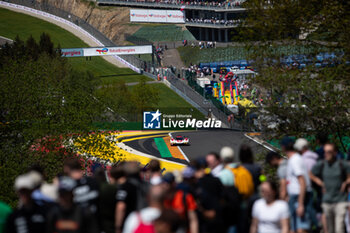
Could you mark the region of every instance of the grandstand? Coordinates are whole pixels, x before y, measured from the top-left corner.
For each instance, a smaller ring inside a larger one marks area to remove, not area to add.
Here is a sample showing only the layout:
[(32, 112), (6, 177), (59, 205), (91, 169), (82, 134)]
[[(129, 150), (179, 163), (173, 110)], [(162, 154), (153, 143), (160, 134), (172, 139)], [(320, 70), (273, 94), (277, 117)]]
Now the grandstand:
[[(121, 0), (97, 0), (97, 3), (102, 6), (117, 6), (139, 8), (145, 9), (180, 10), (185, 13), (186, 20), (185, 25), (195, 39), (200, 40), (223, 42), (227, 42), (231, 41), (230, 35), (235, 32), (237, 24), (231, 22), (238, 22), (246, 17), (246, 9), (240, 5), (244, 2), (243, 0), (223, 1), (213, 1), (209, 2), (199, 1), (176, 1), (178, 0), (165, 1), (129, 0), (125, 1)], [(205, 22), (213, 22), (211, 23), (202, 23)], [(188, 40), (187, 38), (182, 38)]]

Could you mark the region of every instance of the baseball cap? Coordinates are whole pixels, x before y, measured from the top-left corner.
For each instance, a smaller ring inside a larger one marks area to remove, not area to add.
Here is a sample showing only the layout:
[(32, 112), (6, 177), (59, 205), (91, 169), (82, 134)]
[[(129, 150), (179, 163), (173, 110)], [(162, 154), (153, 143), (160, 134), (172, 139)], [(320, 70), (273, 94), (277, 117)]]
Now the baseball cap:
[(16, 191), (23, 189), (33, 190), (36, 187), (35, 182), (31, 176), (27, 174), (25, 174), (18, 176), (15, 180), (15, 184), (14, 186)]
[(298, 151), (300, 151), (304, 148), (308, 146), (308, 142), (307, 140), (303, 138), (298, 138), (300, 139), (297, 139), (294, 145), (294, 148)]
[(223, 147), (220, 152), (220, 156), (223, 161), (226, 159), (234, 159), (234, 150), (230, 147), (229, 147), (225, 146), (227, 147)]
[(170, 172), (166, 173), (162, 178), (162, 181), (169, 184), (173, 183), (175, 180), (175, 176)]
[(42, 176), (39, 172), (35, 171), (29, 171), (31, 172), (27, 173), (28, 175), (33, 181), (35, 185), (35, 187), (36, 187), (40, 186), (43, 181), (43, 177)]

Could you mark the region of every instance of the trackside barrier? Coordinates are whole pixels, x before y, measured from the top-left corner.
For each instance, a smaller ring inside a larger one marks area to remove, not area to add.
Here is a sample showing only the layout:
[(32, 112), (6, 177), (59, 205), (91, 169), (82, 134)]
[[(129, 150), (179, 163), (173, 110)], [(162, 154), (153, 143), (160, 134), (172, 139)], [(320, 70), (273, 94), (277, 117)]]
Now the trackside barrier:
[[(49, 18), (53, 20), (64, 24), (68, 26), (73, 28), (91, 39), (92, 40), (99, 46), (107, 46), (101, 42), (84, 29), (73, 23), (68, 20), (62, 18), (52, 14), (29, 7), (16, 4), (2, 1), (0, 1), (0, 6), (3, 6), (8, 7), (14, 9), (19, 9), (33, 14), (42, 16), (46, 18)], [(124, 64), (131, 69), (138, 73), (141, 73), (140, 69), (125, 60), (120, 57), (116, 55), (113, 57)]]

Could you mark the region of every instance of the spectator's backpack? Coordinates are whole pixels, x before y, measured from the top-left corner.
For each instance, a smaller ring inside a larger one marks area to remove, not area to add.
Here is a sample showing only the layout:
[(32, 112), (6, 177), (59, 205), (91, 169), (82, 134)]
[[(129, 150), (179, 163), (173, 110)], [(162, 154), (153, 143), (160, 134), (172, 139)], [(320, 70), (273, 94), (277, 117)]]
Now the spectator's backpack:
[(138, 226), (135, 230), (134, 233), (155, 233), (155, 231), (154, 227), (152, 223), (148, 224), (146, 224), (143, 222), (139, 212), (136, 213), (139, 221), (139, 225)]
[(234, 168), (231, 168), (231, 172), (232, 171), (234, 175), (235, 185), (243, 199), (246, 199), (250, 197), (254, 192), (254, 184), (252, 176), (248, 170), (244, 167), (240, 165)]

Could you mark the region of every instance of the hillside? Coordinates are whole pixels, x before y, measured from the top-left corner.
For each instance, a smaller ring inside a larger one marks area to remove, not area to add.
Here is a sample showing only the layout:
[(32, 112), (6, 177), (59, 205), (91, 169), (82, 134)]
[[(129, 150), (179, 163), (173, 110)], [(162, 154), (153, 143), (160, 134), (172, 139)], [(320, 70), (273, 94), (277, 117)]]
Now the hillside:
[(97, 7), (93, 4), (89, 4), (88, 2), (79, 0), (63, 0), (59, 1), (55, 0), (38, 0), (38, 2), (44, 2), (66, 11), (71, 13), (85, 20), (105, 35), (115, 43), (119, 45), (126, 45), (125, 35), (135, 33), (141, 26), (137, 25), (133, 26), (130, 26), (129, 13), (129, 8), (113, 7)]

